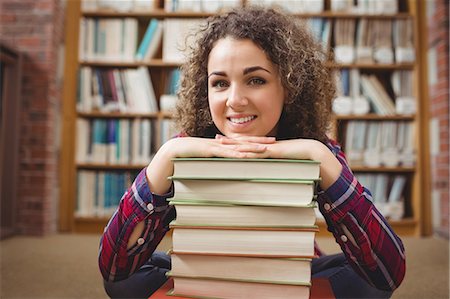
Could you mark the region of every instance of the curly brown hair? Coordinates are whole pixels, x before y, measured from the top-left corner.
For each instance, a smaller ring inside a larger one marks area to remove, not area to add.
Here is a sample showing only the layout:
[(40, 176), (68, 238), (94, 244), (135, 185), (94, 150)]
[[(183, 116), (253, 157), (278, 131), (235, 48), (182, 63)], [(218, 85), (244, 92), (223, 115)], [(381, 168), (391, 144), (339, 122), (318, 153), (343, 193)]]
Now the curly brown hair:
[(227, 37), (238, 39), (250, 39), (263, 50), (278, 69), (286, 94), (285, 104), (279, 122), (276, 139), (310, 138), (322, 141), (327, 141), (326, 133), (329, 125), (331, 110), (331, 102), (335, 95), (335, 84), (332, 78), (330, 69), (324, 65), (326, 54), (299, 19), (272, 8), (252, 7), (245, 7), (232, 10), (228, 12), (209, 17), (206, 22), (195, 35), (196, 42), (189, 50), (188, 58), (181, 68), (181, 79), (179, 93), (179, 100), (175, 115), (175, 119), (182, 132), (190, 136), (201, 137), (213, 137), (216, 133), (220, 133), (212, 121), (208, 100), (208, 88), (207, 67), (209, 54), (218, 40)]

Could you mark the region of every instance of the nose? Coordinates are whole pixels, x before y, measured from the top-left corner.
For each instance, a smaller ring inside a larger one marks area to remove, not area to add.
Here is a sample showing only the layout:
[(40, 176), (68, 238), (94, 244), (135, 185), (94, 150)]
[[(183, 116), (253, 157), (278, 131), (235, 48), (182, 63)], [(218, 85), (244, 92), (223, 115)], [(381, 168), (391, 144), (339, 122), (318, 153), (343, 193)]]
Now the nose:
[(228, 91), (226, 106), (231, 108), (234, 110), (244, 107), (248, 104), (248, 100), (243, 89), (237, 85), (232, 85), (229, 89), (229, 93)]

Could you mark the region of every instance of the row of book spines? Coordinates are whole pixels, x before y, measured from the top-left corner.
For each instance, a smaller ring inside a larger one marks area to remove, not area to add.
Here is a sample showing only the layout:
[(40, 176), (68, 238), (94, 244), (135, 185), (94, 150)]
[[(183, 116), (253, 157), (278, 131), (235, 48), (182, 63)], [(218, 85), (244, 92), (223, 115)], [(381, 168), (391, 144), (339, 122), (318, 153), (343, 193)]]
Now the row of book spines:
[(336, 73), (336, 78), (338, 89), (338, 96), (333, 106), (333, 111), (337, 114), (341, 115), (350, 114), (365, 114), (372, 112), (381, 115), (393, 115), (397, 114), (410, 115), (415, 115), (417, 106), (413, 88), (413, 75), (411, 71), (407, 70), (394, 71), (389, 75), (390, 79), (381, 81), (377, 76), (362, 73), (356, 69), (347, 69), (345, 68)]
[(113, 68), (95, 68), (83, 66), (79, 71), (77, 97), (77, 110), (80, 112), (90, 112), (94, 111), (111, 112), (126, 112), (149, 113), (160, 111), (171, 112), (175, 107), (177, 99), (175, 95), (178, 89), (179, 83), (179, 69), (175, 69), (170, 71), (163, 91), (159, 101), (159, 108), (155, 89), (154, 89), (149, 70), (145, 67), (123, 69)]
[[(97, 0), (82, 0), (82, 11), (111, 10), (119, 12), (148, 11), (159, 9), (163, 9), (169, 12), (203, 12), (214, 13), (229, 8), (242, 6), (245, 1), (239, 0), (168, 0), (163, 1), (141, 0), (107, 1)], [(401, 6), (398, 0), (389, 0), (377, 1), (365, 0), (353, 1), (331, 0), (329, 10), (336, 12), (346, 12), (376, 14), (393, 14), (405, 8)], [(269, 1), (251, 0), (245, 0), (246, 4), (250, 5), (252, 4), (277, 5), (285, 8), (294, 13), (315, 13), (325, 11), (327, 1), (323, 0), (299, 0), (295, 1), (289, 0), (273, 0)]]
[(319, 230), (318, 225), (290, 226), (283, 226), (285, 227), (277, 226), (240, 226), (228, 225), (224, 226), (218, 225), (206, 225), (208, 224), (200, 225), (202, 224), (197, 225), (189, 224), (191, 225), (185, 224), (178, 224), (176, 220), (173, 220), (169, 225), (170, 228), (177, 229), (192, 229), (215, 230), (231, 230), (240, 231), (244, 230), (246, 231), (250, 230), (255, 231), (294, 231), (303, 232), (301, 231), (308, 232), (318, 232)]
[(343, 138), (348, 160), (351, 166), (357, 166), (378, 167), (382, 166), (393, 167), (399, 166), (410, 167), (414, 166), (416, 162), (416, 151), (415, 126), (413, 122), (397, 121), (385, 121), (379, 122), (369, 121), (350, 121), (346, 124)]
[(119, 201), (123, 194), (131, 184), (136, 174), (135, 172), (119, 172), (89, 171), (80, 170), (77, 174), (77, 196), (75, 214), (79, 217), (103, 217), (111, 215), (118, 205)]
[(77, 138), (76, 159), (77, 163), (95, 163), (118, 164), (128, 164), (126, 163), (137, 164), (147, 163), (152, 159), (154, 144), (154, 132), (151, 120), (147, 119), (135, 119), (131, 120), (123, 119), (97, 119), (89, 120), (88, 119), (77, 119)]
[(81, 67), (79, 72), (77, 96), (77, 110), (81, 112), (99, 111), (110, 112), (127, 112), (150, 113), (159, 111), (155, 92), (148, 68), (143, 67), (124, 69), (105, 69), (86, 67)]
[(215, 281), (215, 280), (220, 281), (240, 282), (259, 283), (268, 284), (287, 285), (291, 285), (302, 286), (311, 287), (311, 281), (307, 282), (291, 281), (278, 281), (274, 280), (270, 281), (259, 280), (247, 279), (225, 278), (217, 277), (195, 276), (177, 274), (173, 271), (170, 271), (165, 274), (170, 277), (177, 278), (177, 277), (182, 278), (199, 279)]

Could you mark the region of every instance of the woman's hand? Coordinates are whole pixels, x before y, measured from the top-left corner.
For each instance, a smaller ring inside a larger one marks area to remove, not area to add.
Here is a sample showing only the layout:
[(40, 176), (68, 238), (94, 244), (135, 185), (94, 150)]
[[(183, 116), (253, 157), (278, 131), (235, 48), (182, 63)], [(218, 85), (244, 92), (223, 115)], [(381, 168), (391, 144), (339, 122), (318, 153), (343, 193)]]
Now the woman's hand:
[[(296, 139), (277, 141), (272, 137), (262, 137), (244, 136), (236, 138), (231, 138), (219, 135), (215, 137), (223, 144), (230, 145), (235, 145), (234, 150), (241, 152), (244, 158), (270, 158), (293, 159), (307, 159), (321, 162), (320, 169), (320, 174), (322, 179), (320, 183), (322, 189), (326, 190), (330, 186), (336, 181), (340, 174), (342, 169), (342, 165), (326, 145), (316, 140), (308, 139)], [(265, 150), (257, 151), (250, 150), (254, 144), (259, 144), (261, 148), (265, 147)]]
[(167, 192), (171, 185), (171, 181), (166, 178), (173, 175), (173, 164), (172, 159), (178, 157), (215, 157), (238, 158), (244, 158), (251, 154), (256, 155), (262, 155), (267, 149), (267, 143), (274, 143), (276, 139), (267, 137), (269, 141), (265, 141), (265, 137), (249, 137), (249, 141), (237, 142), (223, 142), (220, 138), (213, 139), (207, 138), (186, 137), (182, 137), (172, 139), (165, 143), (158, 151), (147, 168), (146, 174), (151, 191), (158, 194), (163, 194)]

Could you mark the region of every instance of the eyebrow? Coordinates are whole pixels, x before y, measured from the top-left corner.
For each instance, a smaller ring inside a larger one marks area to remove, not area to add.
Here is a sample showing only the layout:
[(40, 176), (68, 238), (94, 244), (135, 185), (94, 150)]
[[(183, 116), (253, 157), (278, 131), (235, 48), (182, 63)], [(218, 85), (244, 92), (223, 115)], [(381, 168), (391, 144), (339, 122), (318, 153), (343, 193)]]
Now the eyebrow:
[[(244, 69), (243, 74), (246, 75), (249, 73), (254, 72), (260, 70), (264, 71), (270, 74), (272, 73), (268, 70), (260, 66), (252, 66), (254, 67), (249, 67)], [(208, 75), (208, 78), (213, 75), (224, 76), (226, 76), (226, 73), (221, 71), (216, 71), (218, 72), (213, 72)]]

